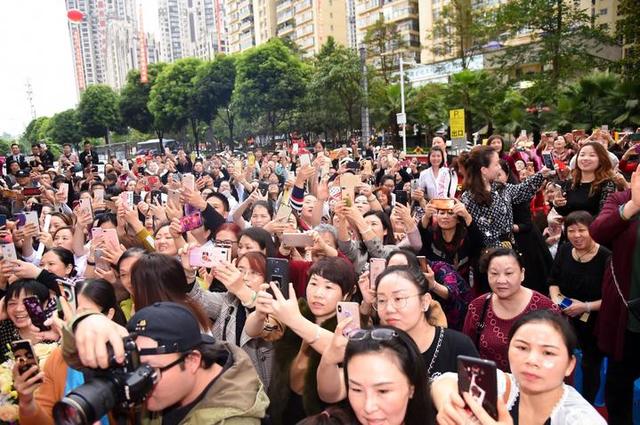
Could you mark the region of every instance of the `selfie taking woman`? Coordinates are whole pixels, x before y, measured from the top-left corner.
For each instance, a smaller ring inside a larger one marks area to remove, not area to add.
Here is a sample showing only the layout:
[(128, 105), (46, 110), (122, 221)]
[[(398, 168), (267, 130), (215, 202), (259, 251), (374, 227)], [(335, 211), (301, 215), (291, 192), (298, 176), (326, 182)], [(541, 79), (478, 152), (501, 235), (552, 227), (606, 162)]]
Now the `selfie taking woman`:
[[(329, 345), (337, 322), (336, 313), (338, 302), (349, 300), (356, 290), (356, 282), (353, 267), (346, 261), (338, 257), (326, 257), (317, 261), (309, 271), (309, 281), (306, 288), (306, 298), (297, 299), (291, 283), (289, 287), (289, 296), (285, 297), (274, 282), (270, 285), (271, 291), (262, 290), (258, 294), (255, 311), (248, 317), (245, 330), (249, 336), (268, 338), (273, 327), (270, 319), (274, 318), (286, 327), (284, 334), (274, 342), (275, 354), (271, 384), (271, 415), (274, 423), (293, 424), (306, 417), (320, 412), (325, 405), (319, 397), (316, 382), (316, 370), (320, 360), (320, 355)], [(281, 334), (281, 328), (273, 331)]]
[(560, 247), (554, 261), (549, 281), (550, 296), (560, 307), (564, 315), (568, 317), (577, 335), (580, 348), (582, 351), (583, 395), (590, 403), (594, 402), (600, 380), (600, 366), (604, 356), (598, 348), (597, 339), (594, 334), (602, 296), (602, 281), (611, 253), (608, 249), (595, 242), (590, 236), (589, 227), (594, 218), (586, 211), (574, 211), (564, 221), (565, 231), (569, 242)]
[(516, 320), (508, 335), (509, 342), (508, 355), (512, 373), (498, 372), (498, 395), (497, 400), (498, 422), (490, 417), (482, 406), (467, 392), (460, 396), (458, 392), (457, 374), (446, 374), (432, 383), (431, 397), (438, 412), (438, 424), (451, 425), (480, 424), (485, 425), (510, 425), (516, 423), (560, 425), (605, 425), (606, 421), (574, 388), (564, 383), (565, 379), (571, 375), (576, 363), (574, 352), (577, 346), (577, 340), (569, 323), (560, 316), (548, 310), (532, 311)]
[(503, 248), (497, 248), (490, 251), (483, 259), (483, 267), (486, 271), (492, 292), (477, 298), (469, 305), (464, 325), (463, 332), (473, 340), (482, 358), (495, 361), (499, 368), (506, 371), (510, 370), (507, 356), (509, 331), (517, 319), (532, 310), (551, 309), (559, 313), (558, 307), (547, 297), (535, 291), (522, 286), (525, 271), (523, 267), (521, 258), (514, 250)]

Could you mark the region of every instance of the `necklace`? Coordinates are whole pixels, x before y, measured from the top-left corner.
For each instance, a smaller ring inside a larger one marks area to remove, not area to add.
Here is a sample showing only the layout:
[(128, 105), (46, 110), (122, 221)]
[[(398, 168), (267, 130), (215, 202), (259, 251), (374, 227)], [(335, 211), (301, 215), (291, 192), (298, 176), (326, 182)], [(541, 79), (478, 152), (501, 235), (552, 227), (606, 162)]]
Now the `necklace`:
[(440, 349), (443, 339), (444, 332), (442, 328), (438, 327), (435, 329), (439, 330), (439, 334), (438, 339), (434, 353), (428, 368), (427, 371), (427, 378), (431, 378), (431, 373)]
[(598, 244), (594, 243), (592, 248), (591, 248), (585, 253), (581, 255), (579, 255), (577, 250), (574, 247), (573, 250), (574, 257), (578, 262), (583, 263), (587, 261), (583, 261), (584, 258), (589, 256), (591, 254), (596, 250), (597, 250)]

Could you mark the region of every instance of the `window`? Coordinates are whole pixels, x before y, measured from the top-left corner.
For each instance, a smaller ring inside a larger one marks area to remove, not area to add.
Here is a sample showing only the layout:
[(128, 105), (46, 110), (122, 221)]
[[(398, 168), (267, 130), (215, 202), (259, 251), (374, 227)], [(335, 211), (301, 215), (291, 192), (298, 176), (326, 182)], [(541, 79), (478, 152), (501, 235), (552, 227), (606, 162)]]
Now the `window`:
[(601, 16), (607, 15), (608, 11), (608, 9), (606, 8), (602, 8), (604, 9), (600, 9), (599, 14)]

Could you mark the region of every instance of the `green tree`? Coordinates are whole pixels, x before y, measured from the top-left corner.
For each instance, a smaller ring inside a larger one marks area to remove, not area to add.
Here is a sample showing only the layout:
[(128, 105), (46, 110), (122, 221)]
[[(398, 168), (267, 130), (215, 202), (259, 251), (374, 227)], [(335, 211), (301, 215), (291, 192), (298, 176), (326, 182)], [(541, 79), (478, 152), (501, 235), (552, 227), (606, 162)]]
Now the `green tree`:
[(118, 95), (112, 88), (106, 85), (99, 84), (90, 86), (82, 93), (79, 105), (77, 109), (77, 113), (85, 136), (94, 137), (104, 137), (105, 144), (109, 144), (109, 131), (121, 126), (121, 119), (118, 107)]
[(156, 122), (153, 115), (148, 107), (150, 92), (159, 74), (166, 65), (165, 63), (149, 64), (148, 71), (148, 82), (143, 84), (140, 80), (140, 74), (139, 70), (131, 70), (127, 76), (127, 81), (120, 94), (119, 105), (120, 112), (124, 125), (143, 133), (147, 133), (154, 131), (161, 144), (165, 129), (160, 122)]
[(640, 6), (637, 0), (620, 0), (617, 6), (617, 12), (620, 16), (617, 22), (616, 37), (622, 42), (624, 50), (623, 58), (620, 63), (623, 74), (626, 78), (637, 79), (640, 74)]
[(372, 27), (368, 29), (363, 40), (368, 58), (373, 58), (376, 71), (376, 75), (380, 76), (387, 85), (391, 84), (393, 79), (393, 73), (397, 70), (398, 66), (397, 56), (406, 48), (406, 43), (398, 30), (396, 23), (390, 22), (386, 22), (382, 14)]
[(51, 118), (48, 131), (48, 135), (53, 141), (59, 145), (66, 143), (70, 143), (77, 148), (83, 137), (81, 124), (75, 109), (69, 109), (67, 110), (56, 114)]
[(31, 144), (36, 143), (45, 139), (46, 138), (50, 123), (50, 118), (44, 116), (33, 119), (27, 126), (23, 134), (22, 138), (27, 144)]
[(331, 36), (323, 47), (317, 60), (312, 78), (308, 89), (318, 101), (322, 103), (322, 109), (333, 109), (334, 115), (341, 116), (340, 122), (346, 124), (347, 131), (359, 127), (360, 108), (362, 101), (362, 92), (361, 85), (362, 73), (359, 55), (353, 50), (337, 45)]
[(412, 99), (411, 103), (417, 123), (424, 131), (426, 138), (431, 139), (434, 135), (436, 130), (448, 121), (447, 108), (444, 101), (444, 96), (446, 88), (445, 84), (435, 83), (430, 83), (412, 90)]
[(232, 101), (243, 118), (257, 120), (261, 119), (267, 124), (272, 139), (279, 125), (287, 120), (305, 94), (309, 68), (289, 51), (280, 39), (274, 38), (266, 43), (246, 51), (238, 61), (236, 83)]
[(432, 51), (436, 57), (452, 57), (461, 60), (462, 69), (467, 69), (472, 55), (477, 54), (488, 41), (489, 31), (489, 19), (494, 15), (486, 9), (473, 8), (471, 0), (452, 0), (443, 6), (438, 19), (436, 19), (433, 26), (432, 37), (434, 41)]
[(621, 104), (624, 105), (620, 115), (614, 119), (613, 123), (617, 125), (627, 125), (636, 127), (640, 125), (640, 79), (630, 80), (621, 81), (618, 87), (617, 91), (620, 95)]
[(200, 133), (198, 129), (199, 119), (194, 107), (193, 97), (195, 93), (195, 78), (203, 61), (195, 58), (185, 58), (168, 65), (161, 71), (150, 93), (150, 98), (148, 106), (154, 117), (154, 122), (163, 128), (172, 129), (179, 132), (189, 123), (194, 138), (196, 151), (199, 152)]
[(226, 125), (229, 137), (227, 142), (233, 147), (234, 136), (235, 112), (231, 106), (231, 99), (235, 85), (236, 73), (236, 58), (233, 56), (218, 55), (214, 61), (204, 63), (199, 69), (194, 82), (195, 88), (194, 99), (193, 97), (195, 111), (199, 119), (206, 123), (210, 123), (218, 116)]
[(474, 126), (479, 122), (483, 125), (487, 125), (487, 133), (492, 135), (493, 129), (493, 119), (496, 109), (502, 102), (504, 98), (505, 90), (495, 75), (486, 71), (477, 71), (465, 70), (451, 76), (445, 91), (445, 102), (449, 109), (456, 109), (461, 108), (465, 109), (465, 132), (468, 140), (471, 140), (472, 133), (477, 130)]
[(536, 76), (537, 98), (533, 101), (555, 101), (562, 83), (580, 75), (604, 63), (595, 56), (611, 42), (604, 26), (597, 26), (581, 7), (579, 2), (570, 2), (563, 0), (512, 0), (500, 6), (496, 19), (496, 28), (508, 38), (530, 37), (530, 42), (507, 46), (502, 54), (497, 60), (497, 67), (510, 73), (521, 63), (537, 63), (545, 66), (549, 63), (550, 69)]

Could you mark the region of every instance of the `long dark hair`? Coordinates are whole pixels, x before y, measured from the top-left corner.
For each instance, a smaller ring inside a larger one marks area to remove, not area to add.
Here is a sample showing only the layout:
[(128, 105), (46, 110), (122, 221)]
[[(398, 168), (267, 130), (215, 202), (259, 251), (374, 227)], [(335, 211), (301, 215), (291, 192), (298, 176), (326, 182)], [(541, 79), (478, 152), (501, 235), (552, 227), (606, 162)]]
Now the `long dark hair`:
[(488, 205), (491, 201), (491, 192), (486, 190), (482, 175), (481, 168), (489, 166), (494, 154), (498, 155), (496, 151), (489, 146), (476, 146), (471, 151), (469, 156), (464, 163), (465, 175), (464, 181), (465, 189), (469, 191), (474, 201), (480, 205)]
[(591, 187), (589, 193), (590, 197), (597, 193), (602, 185), (607, 181), (612, 179), (613, 175), (613, 169), (611, 161), (609, 158), (608, 152), (599, 142), (586, 142), (576, 153), (576, 166), (571, 172), (571, 187), (574, 189), (580, 185), (582, 176), (582, 171), (578, 165), (578, 158), (581, 151), (588, 146), (593, 148), (598, 158), (599, 162), (598, 168), (595, 171), (595, 180), (591, 183)]
[(267, 257), (277, 257), (277, 249), (274, 243), (270, 233), (262, 228), (250, 227), (243, 230), (238, 237), (238, 242), (244, 236), (246, 236), (257, 243), (261, 249), (265, 250)]
[(117, 302), (115, 291), (112, 285), (104, 279), (87, 279), (78, 283), (75, 288), (76, 296), (83, 295), (100, 307), (102, 313), (106, 315), (110, 309), (114, 309), (114, 314), (112, 321), (122, 326), (126, 326), (127, 321), (123, 312)]
[(132, 297), (137, 311), (156, 302), (165, 301), (175, 302), (184, 306), (191, 310), (203, 329), (209, 329), (211, 325), (206, 315), (199, 304), (191, 300), (186, 293), (191, 289), (187, 282), (181, 263), (174, 257), (158, 253), (146, 253), (141, 255), (139, 260), (132, 267), (131, 273)]
[(391, 353), (397, 360), (401, 370), (415, 390), (408, 402), (403, 425), (429, 425), (434, 424), (435, 414), (431, 399), (426, 367), (421, 353), (412, 338), (404, 331), (391, 327), (382, 326), (375, 329), (387, 329), (394, 332), (394, 336), (388, 339), (375, 339), (369, 336), (361, 340), (350, 339), (346, 348), (344, 363), (344, 376), (347, 389), (349, 386), (348, 365), (355, 356), (366, 354), (374, 354)]
[[(73, 253), (65, 248), (59, 247), (55, 247), (47, 250), (46, 252), (53, 252), (60, 260), (65, 266), (71, 265), (73, 270), (69, 273), (69, 277), (72, 277), (76, 275), (75, 262)], [(64, 275), (59, 277), (65, 277)]]

